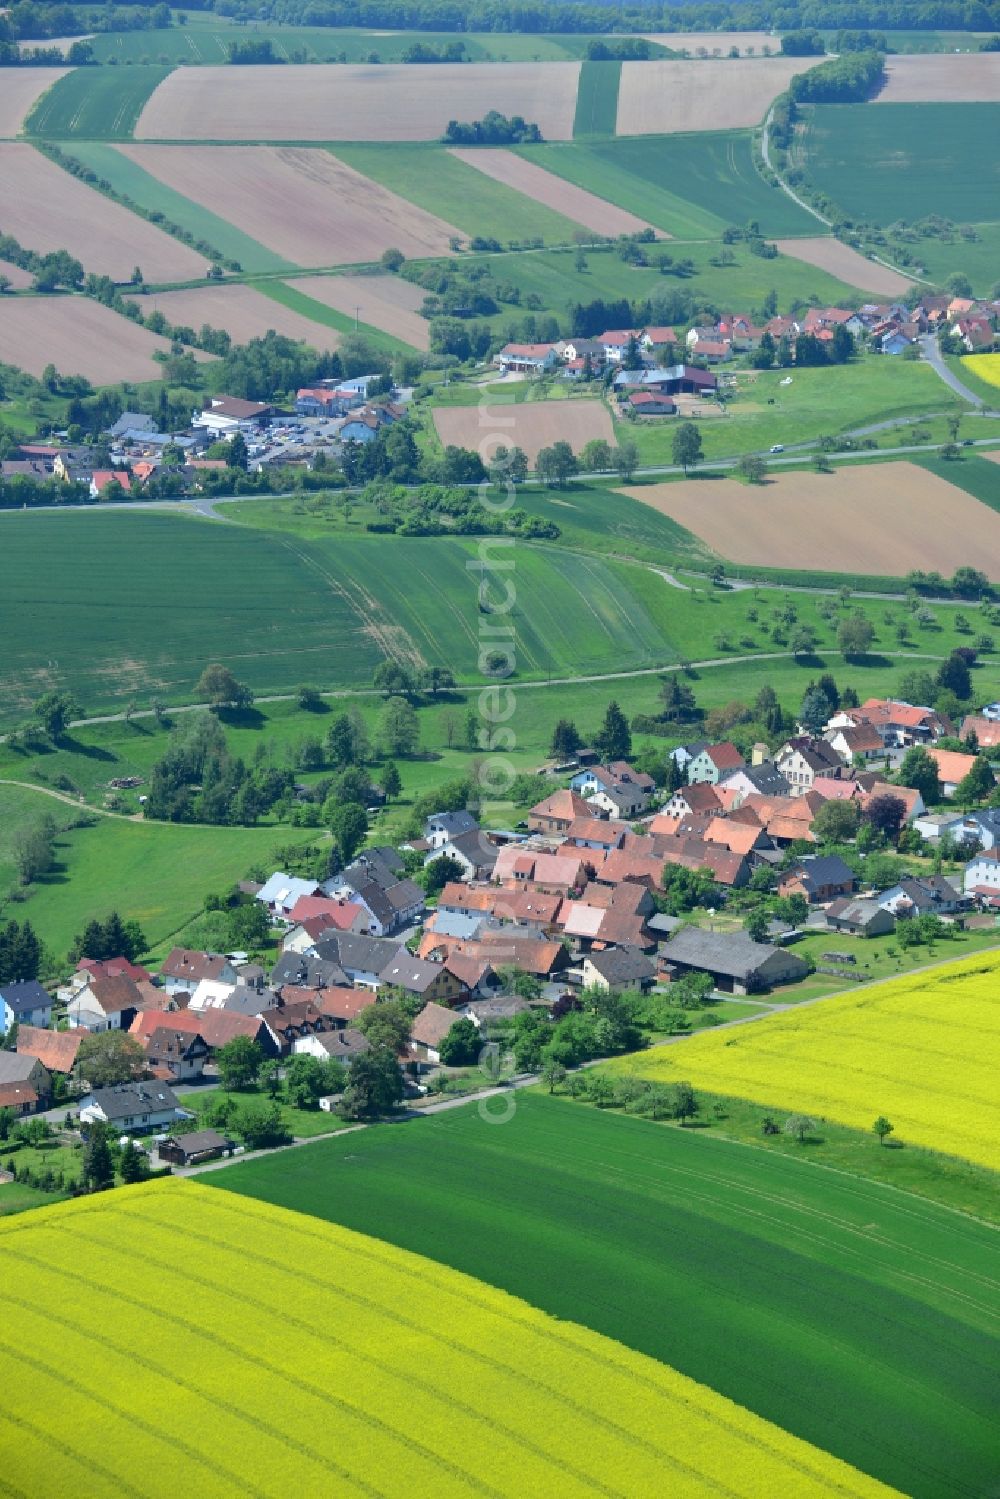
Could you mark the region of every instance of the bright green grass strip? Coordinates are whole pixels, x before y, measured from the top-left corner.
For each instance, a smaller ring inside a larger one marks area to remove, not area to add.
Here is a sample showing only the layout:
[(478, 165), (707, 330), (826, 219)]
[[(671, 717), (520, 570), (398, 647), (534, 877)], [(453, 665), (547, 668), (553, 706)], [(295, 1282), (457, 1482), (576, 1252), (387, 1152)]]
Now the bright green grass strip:
[(575, 1319), (667, 1363), (917, 1499), (952, 1499), (986, 1492), (996, 1473), (993, 1417), (1000, 1394), (996, 1338), (998, 1257), (995, 1232), (909, 1194), (810, 1167), (803, 1161), (523, 1093), (502, 1125), (489, 1123), (474, 1105), (403, 1127), (389, 1126), (206, 1176), (206, 1182), (347, 1225), (434, 1258), (523, 1296), (557, 1316)]
[(335, 309), (280, 281), (274, 280), (263, 280), (253, 283), (255, 288), (273, 300), (322, 324), (345, 334), (360, 332), (373, 347), (391, 354), (410, 346), (382, 331), (364, 323), (360, 323), (357, 329), (353, 319)]
[(293, 263), (271, 251), (224, 219), (172, 189), (110, 145), (75, 140), (67, 152), (120, 192), (127, 195), (146, 212), (158, 212), (199, 239), (203, 239), (221, 252), (224, 258), (237, 261), (247, 273), (293, 269)]
[[(809, 111), (804, 147), (806, 169), (811, 181), (851, 215), (885, 225), (936, 213), (959, 224), (997, 218), (987, 209), (996, 203), (1000, 180), (1000, 160), (983, 146), (1000, 137), (1000, 103), (901, 103), (871, 108), (864, 104), (816, 105)], [(914, 212), (913, 187), (914, 173), (920, 173), (920, 213)], [(949, 250), (961, 247), (958, 240)]]
[(963, 451), (961, 459), (953, 461), (946, 461), (937, 456), (917, 456), (911, 460), (929, 472), (938, 475), (995, 511), (1000, 511), (1000, 464), (994, 463), (973, 452)]
[(201, 911), (205, 891), (227, 888), (257, 862), (267, 862), (276, 847), (308, 840), (310, 835), (302, 830), (278, 827), (233, 828), (155, 824), (99, 816), (90, 827), (69, 828), (79, 812), (42, 793), (0, 784), (0, 891), (15, 889), (11, 850), (18, 831), (36, 826), (47, 813), (58, 826), (55, 869), (32, 887), (18, 908), (18, 919), (30, 919), (58, 963), (88, 919), (117, 908), (125, 919), (137, 919), (151, 944), (159, 944)]
[(777, 188), (766, 185), (753, 164), (750, 131), (721, 131), (663, 136), (627, 137), (604, 142), (558, 144), (519, 148), (525, 155), (583, 187), (635, 213), (677, 238), (716, 238), (725, 225), (757, 220), (764, 234), (771, 236), (815, 233), (816, 221)]
[(618, 101), (621, 73), (621, 61), (587, 61), (581, 64), (573, 137), (613, 137), (616, 132)]
[(505, 244), (540, 236), (547, 244), (570, 244), (580, 228), (579, 224), (493, 179), (449, 153), (444, 147), (435, 144), (405, 143), (397, 145), (375, 144), (348, 144), (335, 147), (335, 155), (349, 166), (462, 231), (466, 236), (496, 239)]
[[(164, 29), (109, 33), (94, 37), (93, 46), (98, 61), (132, 63), (165, 61), (189, 65), (218, 65), (228, 63), (228, 44), (248, 39), (271, 41), (276, 59), (287, 61), (364, 63), (374, 51), (383, 63), (399, 63), (415, 41), (439, 50), (460, 39), (470, 62), (507, 61), (560, 61), (581, 57), (592, 37), (502, 33), (460, 34), (449, 32), (399, 32), (389, 35), (337, 27), (284, 26), (255, 23), (252, 29), (229, 24), (217, 15), (203, 18), (189, 14), (187, 24)], [(651, 48), (657, 56), (661, 49)]]
[(79, 137), (96, 140), (114, 140), (129, 139), (141, 112), (152, 93), (171, 71), (170, 66), (138, 66), (124, 69), (76, 68), (65, 75), (39, 100), (25, 122), (25, 133), (36, 137), (58, 139)]

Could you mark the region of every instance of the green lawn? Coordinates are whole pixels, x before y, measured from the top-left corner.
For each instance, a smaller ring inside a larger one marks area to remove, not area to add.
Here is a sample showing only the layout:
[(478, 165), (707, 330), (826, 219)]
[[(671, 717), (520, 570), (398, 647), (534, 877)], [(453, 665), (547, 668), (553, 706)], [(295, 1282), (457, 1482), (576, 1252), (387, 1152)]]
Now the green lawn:
[[(178, 193), (158, 180), (109, 144), (73, 141), (68, 153), (110, 184), (113, 189), (128, 196), (143, 210), (158, 213), (221, 252), (224, 258), (238, 261), (246, 272), (258, 272), (291, 269), (291, 263), (265, 247), (210, 210)], [(132, 38), (137, 33), (126, 33)]]
[[(650, 265), (636, 267), (623, 262), (612, 247), (584, 250), (584, 269), (577, 269), (576, 250), (549, 250), (541, 253), (493, 255), (486, 262), (498, 283), (511, 282), (519, 288), (522, 298), (535, 293), (542, 305), (539, 311), (553, 313), (565, 329), (571, 306), (599, 299), (616, 300), (627, 296), (633, 303), (683, 290), (689, 293), (695, 307), (703, 305), (740, 309), (759, 307), (769, 290), (774, 290), (783, 313), (814, 300), (824, 305), (856, 305), (863, 294), (837, 279), (793, 257), (781, 256), (764, 261), (739, 244), (729, 247), (734, 261), (729, 265), (712, 264), (722, 248), (720, 242), (648, 246)], [(656, 262), (661, 254), (670, 255), (675, 262), (688, 259), (692, 262), (691, 274), (681, 277), (661, 273)], [(486, 321), (500, 329), (520, 314), (518, 308), (506, 305)]]
[[(59, 966), (73, 939), (90, 917), (103, 917), (116, 908), (127, 919), (138, 919), (152, 947), (162, 944), (200, 912), (206, 893), (223, 889), (242, 878), (253, 864), (268, 862), (275, 847), (309, 840), (304, 830), (275, 827), (235, 828), (154, 824), (98, 816), (92, 825), (66, 830), (74, 810), (36, 791), (0, 785), (0, 891), (7, 919), (30, 920)], [(35, 826), (47, 812), (61, 830), (56, 841), (55, 869), (12, 903), (9, 896), (17, 888), (11, 852), (18, 831)]]
[(994, 1476), (993, 1413), (996, 1407), (995, 1234), (990, 1228), (923, 1200), (852, 1176), (812, 1169), (804, 1160), (534, 1096), (520, 1095), (502, 1127), (485, 1121), (474, 1105), (403, 1127), (389, 1125), (206, 1177), (214, 1187), (259, 1197), (390, 1240), (515, 1292), (557, 1316), (572, 1318), (664, 1361), (917, 1499), (943, 1499), (985, 1491)]
[(614, 137), (616, 133), (618, 102), (621, 73), (621, 61), (585, 61), (581, 67), (573, 132), (573, 138)]
[(48, 1206), (64, 1200), (66, 1194), (49, 1193), (17, 1183), (0, 1184), (0, 1217), (9, 1216), (36, 1208)]
[[(799, 983), (777, 991), (771, 997), (782, 1002), (794, 1002), (840, 992), (852, 986), (850, 973), (855, 972), (866, 982), (887, 979), (932, 963), (965, 957), (986, 949), (1000, 946), (1000, 929), (988, 928), (959, 932), (928, 947), (901, 949), (893, 934), (871, 938), (862, 938), (831, 932), (807, 935), (793, 945), (795, 953), (825, 967), (839, 968), (845, 977), (816, 973)], [(824, 955), (832, 952), (853, 955), (854, 964), (842, 964), (825, 959)]]
[(334, 148), (337, 157), (351, 167), (455, 227), (470, 238), (476, 236), (495, 239), (504, 244), (540, 237), (548, 244), (570, 244), (581, 226), (555, 211), (498, 182), (434, 144), (404, 143), (400, 144), (341, 144)]
[[(869, 355), (842, 366), (761, 372), (754, 377), (740, 376), (735, 397), (727, 402), (725, 417), (704, 416), (698, 423), (707, 459), (728, 457), (749, 451), (766, 451), (774, 443), (790, 444), (840, 434), (891, 419), (966, 408), (927, 364)], [(669, 422), (647, 426), (634, 422), (618, 422), (617, 432), (636, 441), (643, 465), (672, 464), (673, 428)], [(893, 435), (893, 442), (906, 443), (906, 432)], [(790, 384), (780, 383), (791, 375)]]
[(765, 184), (753, 163), (750, 131), (721, 131), (660, 136), (629, 137), (594, 143), (557, 143), (517, 148), (526, 157), (651, 222), (664, 231), (680, 239), (716, 238), (726, 224), (744, 225), (749, 219), (757, 220), (765, 236), (814, 234), (817, 222), (779, 189)]
[[(872, 108), (864, 104), (818, 105), (808, 110), (808, 124), (802, 153), (809, 179), (850, 214), (884, 225), (900, 220), (911, 222), (936, 213), (957, 223), (978, 222), (997, 217), (984, 210), (995, 201), (1000, 178), (1000, 162), (982, 147), (1000, 131), (1000, 104), (901, 103)], [(914, 194), (914, 171), (919, 173), (919, 194)]]
[(77, 68), (68, 72), (41, 98), (28, 117), (24, 128), (27, 134), (56, 140), (77, 137), (95, 140), (128, 139), (148, 98), (171, 69), (166, 66), (136, 66), (125, 68)]
[[(320, 1110), (303, 1110), (292, 1106), (279, 1097), (278, 1101), (282, 1122), (295, 1138), (312, 1138), (335, 1134), (348, 1127), (348, 1122), (336, 1115)], [(248, 1102), (267, 1101), (268, 1095), (263, 1091), (227, 1092), (218, 1088), (210, 1091), (194, 1091), (177, 1095), (180, 1105), (200, 1115), (214, 1102), (224, 1098), (228, 1100), (238, 1108)]]

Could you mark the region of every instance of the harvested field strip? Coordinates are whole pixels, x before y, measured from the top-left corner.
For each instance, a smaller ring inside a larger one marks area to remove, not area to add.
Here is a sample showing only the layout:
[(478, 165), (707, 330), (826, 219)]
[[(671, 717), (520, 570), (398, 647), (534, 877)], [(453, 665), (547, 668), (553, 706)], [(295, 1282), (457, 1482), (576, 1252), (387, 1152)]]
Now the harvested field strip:
[(556, 210), (567, 218), (599, 234), (612, 236), (637, 232), (650, 226), (647, 221), (627, 212), (547, 171), (538, 164), (507, 150), (478, 148), (464, 149), (453, 148), (448, 154), (490, 178), (536, 201)]
[(742, 59), (690, 61), (665, 59), (622, 64), (617, 121), (618, 136), (666, 134), (676, 132), (716, 131), (755, 126), (763, 119), (772, 100), (786, 88), (792, 76), (816, 65), (811, 59), (774, 57), (766, 59)]
[(367, 179), (324, 150), (307, 148), (130, 146), (123, 149), (125, 155), (157, 179), (217, 212), (291, 263), (305, 267), (375, 262), (386, 248), (395, 247), (411, 258), (448, 253), (450, 237), (460, 232)]
[(811, 238), (778, 240), (777, 244), (780, 253), (796, 258), (827, 272), (852, 286), (884, 296), (893, 297), (901, 295), (914, 285), (909, 277), (877, 263), (829, 235)]
[(69, 248), (88, 270), (127, 283), (137, 264), (148, 281), (179, 281), (204, 276), (206, 259), (145, 220), (112, 202), (51, 162), (29, 144), (0, 144), (0, 178), (5, 186), (0, 207), (0, 231), (12, 235), (26, 248), (43, 254)]
[[(1000, 1279), (995, 1230), (911, 1195), (775, 1153), (568, 1103), (536, 1092), (521, 1093), (498, 1130), (471, 1105), (401, 1128), (387, 1126), (320, 1144), (311, 1160), (298, 1153), (211, 1173), (210, 1185), (338, 1222), (419, 1252), (532, 1300), (553, 1316), (574, 1318), (670, 1365), (918, 1499), (967, 1499), (990, 1481)], [(504, 1203), (504, 1234), (484, 1231), (498, 1200)]]
[(429, 348), (429, 322), (418, 314), (426, 293), (412, 283), (397, 276), (387, 275), (311, 277), (290, 282), (293, 288), (316, 300), (328, 305), (353, 320), (356, 313), (362, 321), (381, 330), (400, 342), (424, 351)]
[(99, 140), (129, 139), (148, 98), (170, 73), (169, 66), (147, 66), (122, 69), (100, 68), (77, 68), (70, 71), (37, 104), (24, 124), (26, 132), (39, 138), (62, 139), (77, 137)]
[(913, 54), (887, 57), (885, 61), (887, 81), (873, 101), (880, 104), (911, 103), (1000, 103), (1000, 55), (992, 51), (957, 55), (937, 54)]
[(257, 66), (250, 89), (243, 69), (227, 67), (179, 68), (152, 95), (138, 122), (134, 135), (141, 140), (273, 141), (431, 141), (441, 139), (449, 119), (478, 120), (491, 108), (536, 122), (547, 139), (569, 139), (572, 133), (580, 65), (576, 62), (484, 64), (473, 69), (446, 64), (365, 66)]
[(23, 290), (29, 288), (32, 284), (34, 279), (33, 274), (10, 262), (0, 260), (0, 275), (6, 279), (11, 290)]
[(3, 71), (3, 86), (0, 90), (0, 137), (10, 138), (19, 134), (23, 128), (26, 117), (46, 92), (67, 75), (68, 69), (56, 67), (25, 67), (18, 69), (6, 67)]
[(291, 268), (291, 262), (270, 250), (223, 218), (157, 179), (113, 145), (84, 141), (73, 141), (66, 146), (66, 152), (108, 182), (117, 191), (127, 195), (143, 210), (159, 214), (217, 250), (227, 259), (235, 261), (247, 272), (264, 272)]
[[(902, 1138), (994, 1168), (1000, 1167), (1000, 1105), (995, 1084), (999, 957), (987, 954), (872, 986), (806, 1009), (771, 1016), (736, 1036), (704, 1036), (683, 1047), (680, 1059), (664, 1051), (621, 1064), (664, 1079), (682, 1075), (706, 1087), (772, 1104), (824, 1115), (856, 1127), (869, 1127), (872, 1115), (881, 1112), (891, 1119)], [(910, 1025), (943, 1014), (952, 1033), (945, 1055), (932, 1036), (923, 1044)], [(963, 1007), (952, 1016), (952, 999)]]
[[(163, 365), (152, 358), (155, 353), (170, 354), (170, 342), (91, 299), (80, 296), (57, 297), (17, 298), (5, 300), (0, 318), (0, 361), (17, 366), (38, 378), (50, 362), (63, 374), (83, 375), (95, 385), (112, 384), (122, 380), (138, 382), (162, 379)], [(209, 359), (208, 355), (197, 353), (199, 362)]]
[(486, 440), (491, 452), (499, 445), (522, 447), (532, 464), (540, 449), (560, 440), (568, 442), (575, 453), (579, 453), (588, 440), (599, 437), (612, 444), (614, 440), (611, 418), (602, 401), (595, 399), (508, 404), (487, 413), (477, 407), (438, 407), (433, 412), (434, 424), (442, 443), (479, 449)]
[(618, 61), (584, 61), (581, 68), (573, 130), (573, 137), (611, 137), (615, 136), (622, 63)]
[[(742, 486), (734, 480), (701, 479), (645, 486), (628, 493), (656, 507), (701, 538), (706, 545), (735, 562), (755, 565), (900, 575), (911, 569), (939, 569), (946, 573), (969, 562), (971, 536), (976, 562), (992, 578), (1000, 578), (1000, 517), (941, 476), (902, 460), (820, 475), (807, 473), (771, 475), (764, 486)], [(822, 526), (811, 524), (808, 517), (822, 514)]]
[[(460, 160), (460, 154), (437, 144), (403, 143), (392, 147), (382, 144), (338, 144), (335, 153), (341, 161), (407, 200), (459, 227), (465, 238), (476, 236), (496, 239), (505, 244), (541, 237), (546, 244), (571, 244), (577, 226), (573, 218), (556, 210), (548, 200), (543, 204), (487, 175), (485, 170), (476, 170), (477, 160)], [(468, 152), (471, 159), (496, 155), (490, 148), (477, 148)]]
[(136, 299), (147, 314), (155, 310), (162, 313), (173, 326), (199, 329), (205, 324), (228, 331), (235, 343), (245, 343), (254, 338), (261, 337), (271, 329), (282, 335), (308, 344), (319, 351), (334, 350), (340, 339), (335, 331), (281, 304), (250, 284), (232, 283), (227, 285), (152, 293)]
[(695, 57), (703, 51), (709, 55), (723, 57), (728, 56), (734, 45), (742, 56), (754, 54), (765, 56), (765, 49), (774, 52), (780, 52), (780, 37), (772, 33), (763, 31), (729, 32), (665, 32), (643, 33), (646, 39), (663, 46), (676, 53), (687, 52)]
[[(52, 1492), (77, 1479), (81, 1456), (93, 1470), (89, 1492), (104, 1495), (283, 1496), (290, 1492), (440, 1496), (653, 1492), (667, 1475), (693, 1499), (727, 1494), (733, 1499), (793, 1488), (804, 1499), (889, 1497), (890, 1491), (677, 1374), (573, 1323), (561, 1323), (495, 1289), (383, 1243), (262, 1204), (242, 1202), (190, 1182), (164, 1181), (12, 1220), (0, 1228), (5, 1296), (4, 1345), (21, 1374), (3, 1409), (6, 1419), (35, 1433), (73, 1432), (47, 1454), (29, 1441), (5, 1468), (19, 1490)], [(194, 1268), (177, 1261), (181, 1241), (198, 1246)], [(62, 1268), (71, 1244), (78, 1264)], [(247, 1288), (267, 1283), (266, 1296)]]

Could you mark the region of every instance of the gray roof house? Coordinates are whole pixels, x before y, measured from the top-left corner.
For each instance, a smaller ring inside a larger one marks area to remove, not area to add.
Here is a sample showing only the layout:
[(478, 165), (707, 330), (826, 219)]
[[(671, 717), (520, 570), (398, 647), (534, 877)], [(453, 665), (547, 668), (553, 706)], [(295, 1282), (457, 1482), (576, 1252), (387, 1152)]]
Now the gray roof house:
[(737, 993), (761, 992), (778, 983), (794, 981), (804, 977), (808, 970), (806, 962), (794, 953), (770, 944), (755, 943), (745, 932), (714, 932), (689, 925), (681, 929), (661, 948), (660, 960), (676, 974), (693, 971), (709, 973), (720, 990)]
[(0, 986), (0, 1032), (7, 1033), (15, 1023), (45, 1028), (51, 1023), (52, 998), (36, 979), (5, 983)]
[(880, 905), (877, 900), (841, 898), (831, 903), (825, 910), (826, 925), (832, 930), (865, 937), (871, 937), (890, 934), (895, 929), (895, 919), (892, 911)]
[(468, 811), (461, 809), (456, 811), (445, 811), (428, 817), (425, 821), (424, 836), (433, 849), (438, 849), (449, 841), (466, 833), (477, 831), (479, 825), (476, 818)]
[(102, 1122), (122, 1131), (137, 1132), (176, 1124), (179, 1120), (193, 1117), (191, 1113), (183, 1109), (169, 1086), (159, 1081), (142, 1081), (95, 1089), (81, 1102), (80, 1117), (82, 1123)]
[(621, 947), (588, 953), (583, 964), (584, 985), (613, 991), (631, 988), (648, 989), (652, 985), (656, 971), (654, 961), (636, 949)]

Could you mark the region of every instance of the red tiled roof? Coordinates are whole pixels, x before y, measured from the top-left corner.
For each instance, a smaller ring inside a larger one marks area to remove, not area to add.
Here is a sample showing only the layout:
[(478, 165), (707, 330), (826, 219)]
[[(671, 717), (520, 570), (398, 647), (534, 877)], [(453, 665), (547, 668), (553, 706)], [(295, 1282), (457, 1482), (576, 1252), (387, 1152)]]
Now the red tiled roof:
[(18, 1030), (16, 1049), (18, 1053), (34, 1057), (49, 1071), (69, 1073), (75, 1065), (78, 1051), (86, 1032), (81, 1029), (54, 1031), (22, 1024)]

